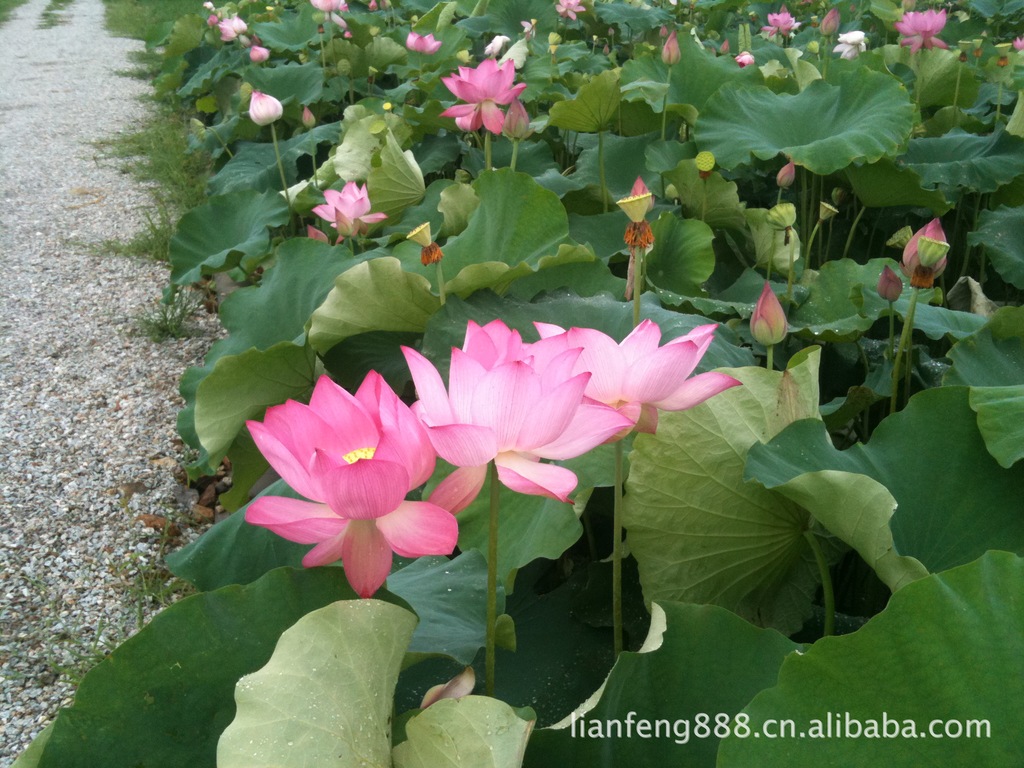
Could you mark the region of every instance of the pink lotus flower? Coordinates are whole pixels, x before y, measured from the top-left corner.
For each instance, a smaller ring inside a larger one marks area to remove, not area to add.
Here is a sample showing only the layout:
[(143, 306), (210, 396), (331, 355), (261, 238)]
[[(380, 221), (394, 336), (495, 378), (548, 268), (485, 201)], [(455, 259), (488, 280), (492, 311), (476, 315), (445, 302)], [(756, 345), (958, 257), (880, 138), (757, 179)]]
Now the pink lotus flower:
[(477, 68), (459, 67), (459, 74), (442, 78), (443, 82), (456, 97), (467, 103), (453, 106), (442, 112), (441, 116), (454, 117), (459, 128), (465, 131), (477, 130), (482, 126), (494, 134), (500, 134), (506, 117), (497, 105), (507, 105), (527, 87), (525, 83), (512, 85), (515, 75), (514, 63), (510, 61), (500, 65), (492, 59), (484, 59)]
[(785, 339), (788, 331), (788, 324), (784, 309), (767, 281), (756, 304), (750, 322), (750, 328), (753, 338), (766, 347), (779, 343)]
[(794, 183), (796, 174), (796, 167), (794, 161), (789, 160), (789, 162), (781, 168), (776, 177), (777, 186), (781, 188), (789, 188)]
[(425, 482), (433, 472), (436, 457), (422, 425), (379, 375), (371, 371), (353, 397), (325, 376), (317, 382), (309, 406), (293, 401), (268, 409), (263, 422), (251, 421), (246, 423), (260, 451), (289, 486), (308, 500), (263, 495), (250, 503), (245, 521), (268, 528), (289, 541), (315, 545), (302, 560), (306, 567), (329, 564), (341, 558), (349, 583), (361, 597), (370, 597), (385, 581), (392, 565), (392, 552), (404, 557), (451, 554), (457, 542), (457, 523), (451, 512), (429, 502), (405, 501), (408, 492)]
[(778, 13), (769, 13), (767, 16), (769, 24), (763, 27), (761, 31), (767, 33), (770, 38), (778, 34), (784, 38), (788, 38), (792, 32), (796, 31), (801, 26), (788, 11), (784, 4)]
[(258, 125), (265, 126), (274, 122), (282, 117), (283, 111), (283, 107), (280, 101), (270, 95), (254, 90), (252, 93), (249, 108), (249, 115), (251, 120)]
[(348, 8), (347, 3), (343, 0), (310, 0), (311, 4), (317, 9), (326, 13), (341, 11), (342, 12), (347, 12)]
[(936, 37), (946, 25), (946, 10), (929, 10), (922, 12), (906, 12), (900, 22), (896, 22), (894, 26), (904, 36), (899, 45), (909, 46), (912, 54), (923, 48), (929, 49), (936, 47), (948, 50), (948, 45), (942, 40)]
[(406, 40), (406, 47), (410, 50), (429, 55), (436, 53), (441, 48), (443, 43), (435, 39), (432, 33), (424, 36), (412, 31), (411, 30)]
[(233, 41), (240, 35), (247, 31), (247, 25), (239, 16), (233, 16), (219, 22), (218, 25), (221, 35), (221, 40), (225, 42)]
[(1024, 36), (1015, 38), (1012, 42), (1013, 47), (1016, 51), (1020, 51), (1024, 50)]
[(250, 60), (254, 63), (261, 63), (266, 61), (269, 59), (270, 53), (269, 49), (258, 45), (252, 45), (249, 50), (249, 54)]
[(578, 13), (584, 13), (586, 9), (585, 5), (579, 0), (558, 0), (555, 6), (555, 10), (561, 17), (570, 19), (576, 21)]
[(744, 68), (755, 63), (755, 58), (750, 52), (744, 51), (735, 57), (735, 61), (740, 68)]
[(540, 459), (562, 460), (575, 457), (606, 441), (633, 422), (607, 406), (584, 402), (583, 394), (592, 375), (571, 373), (582, 351), (566, 348), (562, 342), (542, 340), (534, 344), (524, 344), (519, 334), (497, 319), (482, 328), (470, 321), (462, 350), (452, 349), (448, 390), (435, 367), (415, 350), (403, 348), (420, 400), (413, 406), (440, 457), (459, 468), (436, 488), (430, 500), (456, 512), (470, 503), (484, 485), (488, 463), (494, 460), (500, 482), (516, 492), (549, 497), (565, 502), (578, 481), (574, 472), (564, 467), (542, 463)]
[(630, 420), (637, 431), (653, 433), (657, 426), (659, 410), (677, 411), (692, 407), (740, 382), (725, 374), (710, 372), (688, 378), (712, 342), (716, 324), (704, 325), (659, 347), (662, 330), (650, 320), (644, 320), (620, 343), (600, 331), (587, 328), (573, 328), (567, 331), (555, 324), (535, 323), (541, 338), (559, 341), (568, 349), (579, 347), (582, 351), (573, 368), (574, 373), (588, 372), (592, 374), (585, 390), (585, 396), (613, 408)]
[[(925, 238), (942, 243), (947, 243), (940, 219), (936, 218), (917, 231), (913, 235), (904, 247), (900, 268), (904, 275), (911, 279), (911, 286), (916, 287), (931, 287), (931, 282), (944, 271), (947, 261), (945, 256), (935, 263), (929, 266), (922, 266), (918, 253), (921, 239)], [(928, 285), (921, 285), (924, 281)]]
[(385, 213), (369, 213), (371, 205), (365, 185), (361, 186), (350, 180), (340, 192), (332, 189), (324, 190), (325, 204), (316, 206), (312, 209), (313, 213), (329, 222), (339, 233), (339, 243), (344, 237), (364, 235), (368, 230), (368, 226), (388, 218)]
[(218, 26), (220, 21), (218, 16), (215, 14), (210, 14), (207, 18), (207, 25), (212, 28), (214, 26)]

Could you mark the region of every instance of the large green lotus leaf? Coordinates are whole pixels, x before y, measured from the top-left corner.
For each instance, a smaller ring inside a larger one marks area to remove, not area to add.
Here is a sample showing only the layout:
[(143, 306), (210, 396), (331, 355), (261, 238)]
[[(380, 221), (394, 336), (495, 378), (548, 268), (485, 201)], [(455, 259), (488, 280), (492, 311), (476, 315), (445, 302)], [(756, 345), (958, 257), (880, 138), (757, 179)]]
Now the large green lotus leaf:
[(1024, 289), (1024, 207), (1000, 207), (995, 210), (982, 210), (977, 229), (968, 234), (968, 244), (973, 245), (983, 245), (991, 261), (992, 266), (1004, 280), (1018, 288)]
[[(528, 748), (525, 765), (529, 768), (617, 768), (621, 766), (681, 765), (713, 768), (721, 737), (714, 734), (716, 712), (731, 716), (749, 703), (755, 694), (773, 685), (784, 659), (800, 647), (773, 630), (760, 629), (716, 606), (658, 602), (652, 606), (651, 631), (640, 653), (622, 653), (602, 688), (562, 723), (534, 732)], [(709, 716), (710, 734), (698, 738), (693, 729), (701, 715)], [(659, 737), (652, 738), (656, 726)]]
[(173, 24), (170, 33), (162, 40), (156, 41), (157, 44), (164, 43), (163, 54), (167, 59), (183, 55), (199, 46), (208, 27), (206, 20), (197, 14), (189, 14), (178, 18)]
[(254, 68), (247, 75), (247, 79), (254, 89), (271, 95), (288, 104), (310, 105), (320, 100), (323, 89), (323, 70), (319, 63), (312, 62), (304, 64), (289, 63), (267, 68)]
[[(802, 654), (793, 654), (783, 662), (777, 685), (758, 694), (743, 711), (750, 716), (751, 734), (777, 733), (783, 721), (796, 724), (792, 738), (726, 738), (719, 749), (718, 768), (841, 765), (884, 765), (899, 768), (927, 765), (1006, 766), (1018, 764), (1021, 753), (1019, 724), (1024, 718), (1024, 607), (1020, 585), (1024, 579), (1024, 561), (1006, 552), (990, 552), (971, 564), (915, 582), (893, 596), (885, 609), (854, 634), (820, 640)], [(861, 726), (859, 738), (847, 721)], [(967, 729), (982, 729), (969, 737)], [(951, 717), (953, 730), (944, 730)]]
[[(234, 156), (208, 181), (208, 192), (212, 195), (220, 195), (247, 189), (279, 192), (281, 185), (281, 178), (273, 143), (238, 142)], [(297, 165), (299, 158), (311, 156), (320, 144), (337, 142), (339, 124), (333, 123), (320, 126), (286, 141), (279, 141), (278, 147), (285, 173), (286, 182), (291, 185), (300, 180)]]
[[(568, 328), (572, 326), (598, 329), (620, 342), (633, 330), (632, 305), (605, 294), (589, 297), (581, 297), (568, 291), (558, 291), (529, 302), (484, 292), (478, 293), (465, 300), (453, 298), (427, 324), (422, 351), (446, 378), (451, 348), (463, 346), (467, 325), (470, 320), (482, 325), (499, 318), (511, 328), (518, 330), (526, 341), (537, 341), (538, 335), (532, 323), (545, 322)], [(695, 370), (699, 373), (722, 367), (740, 367), (755, 364), (750, 349), (740, 346), (737, 337), (724, 325), (716, 330), (716, 337)], [(640, 316), (656, 323), (661, 330), (663, 344), (709, 322), (706, 318), (698, 315), (687, 315), (662, 308), (654, 297), (645, 296)]]
[(818, 585), (818, 570), (803, 532), (812, 525), (807, 511), (756, 484), (743, 482), (743, 466), (750, 448), (769, 440), (794, 420), (818, 418), (818, 352), (815, 348), (784, 373), (753, 368), (727, 370), (743, 383), (689, 410), (661, 415), (657, 434), (638, 436), (634, 443), (623, 516), (631, 552), (638, 562), (645, 599), (649, 602), (668, 600), (718, 604), (760, 625), (774, 627), (788, 634), (798, 630), (811, 613), (811, 602)]
[[(739, 68), (730, 57), (719, 57), (684, 34), (679, 40), (680, 61), (670, 68), (663, 63), (659, 55), (643, 56), (630, 59), (623, 64), (621, 77), (622, 87), (627, 99), (642, 98), (659, 114), (662, 110), (662, 103), (666, 92), (668, 106), (684, 107), (680, 112), (691, 123), (704, 108), (711, 95), (727, 82), (754, 86), (763, 84), (763, 76), (757, 67)], [(655, 85), (661, 85), (663, 89), (655, 89)], [(667, 93), (663, 88), (667, 84)]]
[(210, 57), (197, 66), (187, 82), (178, 89), (177, 95), (184, 98), (193, 97), (197, 98), (210, 91), (216, 83), (230, 73), (239, 71), (248, 64), (248, 57), (240, 46), (225, 46), (211, 55), (209, 48), (201, 47), (195, 52), (201, 56)]
[(945, 136), (933, 138), (928, 137), (913, 139), (900, 160), (905, 166), (918, 174), (925, 186), (945, 190), (968, 189), (983, 193), (993, 192), (1024, 173), (1024, 139), (999, 130), (987, 136), (978, 136), (955, 129)]
[[(657, 177), (649, 172), (639, 160), (652, 139), (652, 135), (626, 137), (610, 134), (603, 137), (604, 152), (605, 182), (612, 201), (628, 196), (638, 176), (645, 177), (649, 187), (655, 190)], [(577, 145), (584, 148), (577, 159), (575, 172), (567, 178), (572, 181), (593, 187), (598, 209), (600, 212), (600, 154), (596, 136), (582, 136)], [(622, 227), (624, 231), (627, 221), (621, 213)]]
[(672, 213), (663, 213), (652, 226), (655, 240), (653, 248), (644, 260), (644, 276), (658, 288), (682, 295), (700, 293), (704, 282), (710, 278), (714, 270), (715, 256), (712, 242), (715, 236), (707, 223), (694, 219), (681, 219)]
[(554, 29), (559, 20), (553, 5), (546, 0), (509, 0), (493, 1), (481, 4), (476, 0), (471, 0), (463, 4), (462, 12), (469, 17), (461, 20), (455, 25), (466, 30), (474, 37), (492, 36), (498, 34), (502, 34), (515, 38), (523, 33), (522, 20), (538, 19), (538, 29)]
[(282, 341), (266, 350), (254, 349), (219, 359), (212, 370), (199, 385), (196, 393), (195, 422), (197, 436), (213, 462), (219, 462), (244, 426), (246, 420), (262, 417), (268, 407), (293, 399), (301, 399), (312, 389), (316, 378), (316, 357), (312, 348)]
[(883, 266), (888, 260), (876, 259), (862, 266), (849, 259), (825, 262), (817, 272), (805, 271), (800, 283), (808, 288), (807, 299), (788, 315), (791, 330), (797, 332), (801, 331), (823, 341), (849, 341), (857, 338), (873, 324), (878, 315), (869, 316), (865, 313), (864, 294), (868, 289), (874, 291)]
[(991, 387), (1012, 386), (1024, 383), (1024, 307), (1005, 307), (998, 310), (985, 326), (974, 334), (961, 340), (950, 349), (948, 356), (952, 363), (943, 380), (943, 385), (967, 385), (973, 387)]
[(665, 179), (674, 187), (685, 217), (699, 219), (714, 229), (743, 229), (747, 226), (744, 211), (745, 207), (739, 200), (738, 188), (735, 182), (725, 180), (720, 173), (714, 172), (706, 179), (702, 179), (694, 161), (689, 158), (680, 161), (674, 169), (665, 175)]
[(588, 133), (594, 133), (609, 129), (618, 109), (620, 97), (618, 72), (608, 69), (580, 87), (574, 99), (555, 103), (549, 110), (549, 125), (567, 130)]
[(614, 275), (603, 261), (596, 260), (585, 262), (576, 262), (548, 267), (540, 271), (515, 280), (509, 286), (505, 295), (529, 302), (541, 293), (560, 291), (570, 291), (584, 297), (595, 296), (602, 293), (620, 296), (624, 295), (626, 282), (624, 278)]
[(389, 131), (385, 142), (379, 153), (374, 159), (366, 184), (369, 196), (373, 203), (374, 211), (384, 213), (390, 218), (395, 218), (405, 209), (419, 202), (425, 194), (425, 185), (423, 175), (411, 151), (403, 151), (393, 134)]
[(904, 89), (890, 76), (864, 70), (839, 76), (837, 86), (818, 80), (796, 95), (776, 94), (767, 88), (727, 84), (710, 97), (696, 125), (695, 136), (699, 148), (713, 152), (719, 164), (730, 169), (751, 163), (753, 158), (772, 160), (783, 154), (815, 174), (827, 175), (842, 169), (857, 161), (870, 162), (896, 154), (909, 137), (913, 124), (913, 108)]
[(256, 23), (252, 25), (252, 30), (261, 40), (265, 46), (277, 51), (301, 51), (309, 47), (317, 35), (317, 23), (313, 20), (314, 8), (309, 4), (303, 4), (297, 7), (297, 12), (284, 12), (279, 20), (271, 22)]
[(318, 352), (325, 353), (337, 344), (351, 336), (372, 331), (423, 331), (427, 321), (440, 305), (425, 277), (404, 271), (398, 259), (391, 257), (382, 257), (363, 262), (340, 274), (335, 281), (334, 287), (312, 315), (308, 340)]
[(624, 240), (625, 229), (629, 222), (623, 215), (622, 211), (616, 207), (606, 213), (587, 215), (572, 213), (568, 216), (570, 235), (576, 241), (589, 245), (603, 262), (608, 262), (614, 254), (623, 253), (627, 250)]
[(263, 668), (239, 680), (235, 690), (237, 715), (221, 736), (217, 750), (217, 768), (303, 768), (316, 765), (361, 765), (370, 768), (390, 767), (392, 699), (404, 654), (416, 624), (416, 615), (396, 605), (376, 600), (347, 600), (334, 603), (307, 614), (282, 634), (270, 659)]
[(901, 206), (925, 207), (930, 209), (935, 216), (940, 216), (953, 207), (939, 190), (925, 190), (917, 173), (909, 168), (899, 167), (889, 158), (881, 158), (877, 162), (861, 165), (850, 165), (845, 172), (858, 199), (862, 205), (873, 208), (881, 208)]
[(496, 699), (482, 696), (468, 696), (461, 699), (444, 699), (429, 707), (406, 724), (407, 741), (398, 744), (393, 750), (394, 768), (520, 768), (533, 723), (523, 719), (507, 704)]
[[(933, 48), (924, 57), (911, 52), (909, 47), (889, 44), (879, 49), (877, 55), (881, 55), (886, 67), (891, 71), (900, 66), (913, 70), (915, 77), (913, 86), (916, 104), (923, 109), (931, 107), (954, 105), (954, 98), (961, 109), (970, 108), (975, 102), (979, 89), (979, 81), (974, 72), (974, 67), (960, 62), (960, 51)], [(959, 68), (962, 72), (958, 83), (957, 72)]]
[(626, 4), (611, 3), (607, 4), (601, 3), (594, 6), (595, 13), (606, 25), (618, 25), (624, 34), (632, 35), (658, 28), (669, 21), (671, 17), (667, 10), (655, 7), (634, 6)]
[(189, 597), (169, 607), (93, 669), (81, 683), (73, 706), (60, 712), (38, 764), (39, 768), (138, 768), (170, 768), (214, 766), (217, 739), (235, 714), (233, 691), (239, 678), (260, 668), (268, 660), (282, 632), (307, 613), (341, 599), (356, 599), (340, 568), (325, 568), (302, 571), (280, 568), (247, 587), (234, 586)]
[(989, 549), (1002, 549), (1024, 553), (1024, 520), (1020, 513), (1020, 499), (1024, 497), (1024, 464), (1006, 470), (990, 455), (978, 430), (967, 387), (939, 387), (916, 394), (904, 410), (885, 419), (876, 427), (868, 444), (859, 444), (841, 452), (833, 447), (822, 424), (808, 421), (794, 424), (765, 445), (754, 446), (749, 454), (747, 477), (771, 477), (773, 483), (784, 483), (807, 472), (829, 470), (866, 475), (883, 485), (899, 504), (890, 522), (896, 552), (918, 559), (932, 573), (969, 562)]
[(244, 258), (258, 259), (268, 252), (270, 240), (267, 228), (285, 224), (289, 217), (288, 205), (277, 192), (260, 192), (249, 189), (209, 198), (206, 203), (191, 210), (181, 218), (170, 245), (171, 281), (179, 285), (185, 285), (198, 281), (203, 275), (232, 269)]
[(1009, 468), (1016, 462), (1024, 457), (1024, 385), (1003, 387), (972, 388), (969, 399), (970, 407), (977, 413), (978, 425), (990, 454), (1005, 468)]

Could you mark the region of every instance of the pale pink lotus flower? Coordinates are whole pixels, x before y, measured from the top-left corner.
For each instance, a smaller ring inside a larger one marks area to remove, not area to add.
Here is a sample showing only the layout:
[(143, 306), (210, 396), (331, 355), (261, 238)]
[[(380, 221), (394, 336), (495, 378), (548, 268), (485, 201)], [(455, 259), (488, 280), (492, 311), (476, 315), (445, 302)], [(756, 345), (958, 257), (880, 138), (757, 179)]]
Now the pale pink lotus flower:
[(240, 35), (247, 31), (247, 24), (237, 15), (223, 20), (218, 23), (222, 41), (227, 42), (233, 41)]
[(741, 382), (726, 374), (711, 372), (689, 377), (713, 341), (716, 324), (702, 325), (660, 347), (661, 328), (646, 318), (620, 343), (598, 330), (587, 328), (572, 328), (567, 331), (557, 325), (535, 322), (540, 338), (562, 342), (566, 349), (581, 348), (582, 352), (572, 369), (574, 373), (590, 372), (591, 376), (585, 391), (586, 397), (614, 408), (629, 420), (637, 431), (651, 433), (656, 431), (659, 410), (676, 411), (690, 408)]
[(788, 38), (792, 32), (796, 31), (801, 26), (801, 22), (796, 22), (794, 18), (788, 11), (784, 4), (778, 13), (770, 13), (767, 15), (768, 25), (763, 27), (761, 31), (767, 33), (769, 38), (774, 37), (777, 33), (784, 38)]
[(254, 63), (262, 63), (268, 60), (270, 55), (269, 49), (258, 45), (252, 45), (249, 49), (249, 54), (250, 60)]
[(820, 27), (821, 34), (829, 37), (837, 32), (841, 21), (838, 7), (832, 7), (821, 20)]
[(317, 383), (308, 406), (293, 400), (268, 409), (263, 421), (246, 422), (257, 447), (287, 484), (308, 500), (262, 495), (250, 504), (245, 515), (246, 522), (264, 527), (289, 540), (304, 544), (317, 544), (302, 559), (305, 567), (331, 564), (341, 558), (348, 581), (360, 596), (369, 597), (384, 583), (391, 569), (393, 552), (405, 557), (451, 554), (458, 540), (457, 522), (451, 512), (429, 502), (404, 500), (409, 491), (425, 483), (435, 469), (436, 455), (420, 422), (377, 373), (371, 372), (353, 396), (323, 375)]
[(485, 126), (491, 133), (498, 134), (502, 132), (505, 116), (498, 105), (507, 105), (527, 87), (525, 83), (514, 85), (515, 65), (511, 60), (499, 65), (494, 59), (487, 58), (475, 68), (458, 67), (459, 74), (441, 78), (443, 82), (456, 97), (467, 103), (454, 105), (442, 112), (440, 116), (453, 117), (461, 130), (473, 131)]
[(495, 58), (500, 55), (505, 45), (506, 45), (512, 41), (508, 36), (502, 35), (496, 35), (484, 49), (485, 56)]
[(528, 40), (532, 39), (536, 33), (537, 19), (527, 20), (521, 21), (521, 25), (523, 29), (523, 34), (525, 39)]
[(756, 304), (750, 322), (751, 334), (756, 341), (767, 347), (782, 342), (786, 337), (788, 330), (788, 324), (785, 312), (780, 302), (767, 281)]
[(581, 0), (557, 0), (555, 7), (556, 12), (563, 18), (568, 18), (575, 21), (578, 13), (584, 13), (587, 9)]
[(432, 33), (424, 36), (410, 30), (406, 40), (406, 47), (410, 50), (429, 55), (433, 55), (442, 47), (443, 43), (435, 39)]
[(424, 709), (443, 699), (460, 699), (472, 693), (476, 683), (475, 672), (472, 666), (467, 666), (464, 670), (446, 683), (439, 684), (432, 687), (425, 693), (420, 705), (420, 709)]
[(937, 37), (946, 24), (946, 10), (930, 10), (919, 12), (908, 12), (893, 26), (904, 36), (900, 41), (900, 45), (911, 47), (911, 53), (915, 53), (923, 48), (927, 49), (936, 48), (948, 49), (949, 45)]
[(541, 459), (561, 460), (573, 458), (608, 440), (633, 423), (610, 407), (585, 401), (583, 395), (592, 374), (571, 372), (582, 350), (566, 348), (562, 342), (542, 340), (533, 344), (524, 344), (519, 334), (497, 319), (482, 327), (470, 321), (462, 349), (453, 349), (447, 390), (436, 368), (417, 351), (402, 347), (420, 399), (412, 408), (422, 420), (432, 443), (440, 456), (458, 468), (435, 489), (430, 500), (454, 512), (467, 506), (483, 487), (489, 462), (495, 461), (499, 482), (516, 492), (544, 496), (565, 502), (577, 483), (576, 474), (564, 467), (543, 463)]
[(203, 3), (203, 8), (210, 11), (214, 11), (215, 7), (213, 3), (208, 0), (207, 1)]
[(932, 278), (937, 277), (943, 273), (947, 263), (946, 257), (941, 258), (938, 262), (929, 267), (921, 267), (920, 260), (918, 255), (919, 243), (922, 237), (944, 243), (948, 242), (939, 218), (935, 218), (914, 233), (904, 248), (900, 266), (901, 270), (906, 277), (911, 278), (913, 284), (915, 272), (919, 269), (928, 269)]
[(1024, 36), (1015, 38), (1012, 42), (1013, 47), (1016, 51), (1020, 51), (1024, 50)]
[(672, 30), (665, 39), (661, 53), (662, 60), (666, 65), (671, 66), (679, 62), (681, 56), (681, 52), (676, 31)]
[(347, 3), (343, 0), (310, 0), (311, 4), (317, 9), (326, 13), (342, 11), (340, 12), (347, 12), (348, 8)]
[(312, 239), (329, 244), (330, 244), (330, 240), (325, 233), (311, 225), (307, 225), (307, 236)]
[(794, 183), (796, 174), (796, 167), (794, 162), (790, 158), (789, 162), (780, 169), (776, 176), (777, 186), (781, 188), (788, 188)]
[(838, 43), (833, 50), (834, 53), (840, 53), (843, 59), (851, 60), (857, 58), (859, 54), (865, 51), (867, 46), (865, 33), (861, 31), (852, 31), (838, 35)]
[(330, 223), (338, 232), (340, 241), (349, 236), (360, 236), (366, 234), (370, 225), (386, 219), (386, 213), (370, 213), (371, 205), (365, 185), (360, 186), (355, 181), (348, 181), (341, 191), (330, 189), (324, 190), (325, 204), (316, 206), (312, 209), (313, 213)]
[(279, 119), (283, 113), (283, 107), (280, 101), (271, 95), (254, 90), (251, 95), (249, 110), (250, 119), (258, 125), (263, 126), (269, 125)]
[(735, 60), (738, 66), (742, 68), (755, 64), (755, 58), (750, 52), (744, 51), (735, 56)]

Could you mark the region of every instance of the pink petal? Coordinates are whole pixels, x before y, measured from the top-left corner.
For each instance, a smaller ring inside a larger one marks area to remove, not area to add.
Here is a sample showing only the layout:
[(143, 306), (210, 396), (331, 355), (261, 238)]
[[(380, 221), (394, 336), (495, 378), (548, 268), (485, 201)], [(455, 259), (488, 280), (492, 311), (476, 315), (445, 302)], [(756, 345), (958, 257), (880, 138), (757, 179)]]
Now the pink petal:
[(494, 134), (501, 134), (504, 125), (505, 115), (493, 100), (485, 100), (479, 105), (481, 118), (484, 127)]
[(471, 504), (479, 494), (486, 480), (487, 472), (487, 465), (460, 467), (439, 483), (427, 500), (432, 503), (455, 514), (461, 511)]
[(368, 598), (381, 587), (389, 574), (393, 560), (392, 551), (385, 538), (372, 520), (352, 521), (342, 541), (342, 559), (347, 579), (355, 591), (362, 597)]
[(663, 346), (651, 354), (634, 362), (625, 373), (623, 388), (627, 399), (643, 403), (659, 401), (668, 397), (685, 383), (687, 377), (693, 370), (700, 359), (695, 345), (690, 343)]
[(379, 437), (378, 426), (361, 402), (326, 376), (321, 376), (316, 385), (310, 400), (310, 408), (319, 415), (330, 429), (329, 439), (317, 441), (316, 446), (336, 450), (343, 455), (361, 448), (376, 447)]
[(576, 475), (569, 469), (559, 466), (530, 460), (517, 453), (511, 452), (503, 452), (496, 459), (498, 477), (502, 484), (516, 492), (532, 495), (539, 495), (569, 503), (568, 495), (576, 486), (578, 481)]
[(316, 499), (320, 496), (319, 485), (310, 478), (306, 465), (297, 458), (277, 437), (275, 432), (262, 423), (254, 421), (246, 421), (247, 426), (257, 447), (273, 468), (291, 488), (307, 498)]
[(331, 564), (342, 559), (345, 536), (349, 523), (346, 523), (346, 530), (340, 534), (324, 541), (311, 549), (302, 559), (302, 566), (309, 568)]
[(409, 367), (419, 400), (419, 409), (428, 424), (447, 424), (455, 420), (446, 390), (437, 369), (421, 354), (407, 347), (401, 349)]
[(623, 385), (627, 372), (627, 361), (622, 349), (611, 337), (599, 331), (588, 328), (574, 328), (569, 331), (567, 344), (583, 348), (576, 369), (578, 371), (587, 371), (592, 374), (585, 391), (587, 396), (604, 403), (613, 404), (623, 398)]
[(742, 383), (727, 374), (712, 372), (708, 372), (690, 378), (668, 398), (653, 404), (662, 410), (673, 411), (682, 410), (692, 407), (723, 391)]
[(571, 422), (558, 438), (548, 444), (536, 448), (532, 452), (541, 457), (560, 460), (574, 458), (609, 440), (621, 431), (632, 427), (633, 422), (612, 408), (602, 405), (592, 405), (584, 403), (577, 410)]
[(250, 503), (245, 512), (245, 522), (267, 528), (287, 540), (303, 544), (313, 544), (335, 536), (344, 531), (347, 521), (341, 518), (326, 505), (302, 500), (276, 496), (260, 496)]
[(458, 541), (458, 525), (453, 514), (447, 510), (428, 502), (405, 501), (391, 513), (377, 520), (376, 525), (393, 551), (402, 557), (418, 557), (428, 555), (447, 555), (452, 553)]
[(486, 373), (477, 385), (473, 394), (471, 423), (490, 426), (493, 430), (499, 448), (513, 446), (525, 424), (535, 409), (544, 405), (539, 377), (528, 364), (521, 362), (510, 362), (502, 365)]
[(404, 499), (409, 490), (409, 476), (404, 466), (393, 462), (373, 459), (359, 460), (352, 464), (330, 467), (321, 453), (317, 454), (314, 470), (323, 474), (321, 484), (326, 495), (326, 501), (339, 516), (355, 519), (371, 519), (381, 517), (393, 511)]
[(476, 390), (481, 386), (488, 369), (473, 357), (459, 349), (452, 349), (449, 376), (449, 397), (453, 418), (447, 421), (468, 422), (474, 422), (473, 413), (473, 404)]
[(547, 446), (561, 437), (571, 425), (582, 402), (589, 375), (584, 373), (562, 382), (552, 389), (546, 389), (536, 402), (527, 420), (520, 430), (514, 442), (501, 447), (533, 453), (538, 447)]
[(553, 337), (566, 333), (565, 329), (557, 325), (553, 324), (538, 322), (534, 321), (534, 325), (542, 339)]
[(428, 428), (428, 435), (434, 448), (441, 457), (455, 466), (477, 466), (489, 462), (498, 453), (498, 444), (494, 431), (489, 427), (472, 424), (452, 424)]

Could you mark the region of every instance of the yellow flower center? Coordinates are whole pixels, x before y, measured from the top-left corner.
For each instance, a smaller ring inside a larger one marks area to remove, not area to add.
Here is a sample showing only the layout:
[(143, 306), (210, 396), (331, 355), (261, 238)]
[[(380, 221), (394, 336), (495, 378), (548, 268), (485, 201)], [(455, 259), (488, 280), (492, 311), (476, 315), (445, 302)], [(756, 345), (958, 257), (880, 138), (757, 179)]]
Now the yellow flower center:
[(375, 452), (375, 447), (366, 447), (357, 449), (346, 454), (342, 457), (345, 462), (349, 464), (353, 464), (362, 459), (373, 459)]

